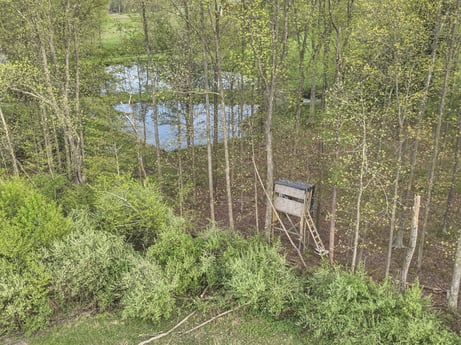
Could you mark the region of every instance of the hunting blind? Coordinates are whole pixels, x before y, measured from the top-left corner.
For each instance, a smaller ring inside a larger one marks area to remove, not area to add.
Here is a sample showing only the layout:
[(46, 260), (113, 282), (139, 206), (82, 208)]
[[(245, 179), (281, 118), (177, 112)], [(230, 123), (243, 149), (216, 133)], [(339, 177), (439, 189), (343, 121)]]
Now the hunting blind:
[[(289, 235), (294, 235), (298, 240), (298, 247), (301, 252), (307, 247), (308, 231), (313, 239), (316, 253), (322, 256), (328, 253), (324, 246), (311, 215), (313, 209), (314, 201), (313, 197), (314, 193), (314, 186), (309, 184), (284, 180), (280, 180), (274, 183), (274, 202), (273, 225), (273, 230), (282, 230), (286, 229)], [(289, 224), (288, 228), (282, 223), (285, 219)]]

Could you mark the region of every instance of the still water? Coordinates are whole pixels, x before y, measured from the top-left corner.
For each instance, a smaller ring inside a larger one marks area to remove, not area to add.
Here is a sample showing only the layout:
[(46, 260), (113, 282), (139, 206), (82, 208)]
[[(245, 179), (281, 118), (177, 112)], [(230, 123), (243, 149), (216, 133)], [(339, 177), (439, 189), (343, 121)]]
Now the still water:
[[(186, 147), (185, 108), (183, 104), (179, 103), (167, 102), (169, 103), (158, 103), (157, 108), (159, 123), (159, 133), (160, 147), (167, 151)], [(115, 81), (107, 85), (103, 92), (104, 94), (125, 92), (129, 94), (135, 94), (139, 92), (145, 92), (150, 86), (145, 70), (136, 65), (128, 66), (117, 65), (108, 67), (106, 72), (113, 76)], [(136, 124), (138, 134), (142, 139), (144, 131), (142, 118), (146, 118), (146, 141), (150, 144), (155, 145), (153, 116), (153, 109), (151, 105), (137, 102), (139, 103), (123, 103), (113, 107)], [(246, 118), (250, 115), (252, 110), (250, 105), (244, 105), (241, 109), (239, 105), (225, 107), (228, 137), (240, 135), (239, 121)], [(206, 145), (206, 108), (205, 104), (195, 104), (193, 108), (194, 130), (194, 141), (195, 145)], [(165, 90), (171, 89), (169, 84), (159, 79), (157, 82), (157, 88)], [(219, 134), (218, 140), (222, 139), (222, 124), (218, 122)], [(133, 131), (130, 121), (126, 118), (126, 124), (127, 130)], [(214, 105), (210, 104), (210, 114), (213, 114)], [(221, 116), (221, 107), (219, 104), (218, 109), (220, 122)], [(213, 119), (211, 119), (211, 125), (213, 128)], [(225, 85), (229, 85), (227, 79)]]

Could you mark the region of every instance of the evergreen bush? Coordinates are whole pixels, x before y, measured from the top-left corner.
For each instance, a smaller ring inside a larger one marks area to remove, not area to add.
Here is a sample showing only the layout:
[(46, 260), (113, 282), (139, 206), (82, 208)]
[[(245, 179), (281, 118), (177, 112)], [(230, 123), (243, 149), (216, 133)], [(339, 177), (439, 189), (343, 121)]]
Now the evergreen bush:
[(48, 290), (48, 286), (50, 279), (43, 266), (38, 259), (31, 254), (27, 257), (25, 264), (21, 267), (8, 261), (6, 258), (0, 257), (0, 335), (26, 331), (25, 332), (29, 333), (44, 327), (48, 324), (51, 314), (50, 300)]
[(94, 194), (89, 184), (79, 185), (71, 182), (63, 175), (56, 174), (52, 175), (48, 174), (36, 174), (31, 177), (31, 182), (41, 194), (60, 205), (64, 214), (66, 215), (70, 213), (75, 209), (83, 209), (92, 210), (94, 202)]
[(162, 319), (168, 319), (175, 308), (176, 301), (173, 296), (174, 286), (165, 276), (158, 264), (144, 257), (138, 257), (137, 263), (135, 267), (125, 275), (122, 281), (124, 287), (125, 293), (121, 301), (121, 304), (123, 309), (122, 314), (124, 318), (130, 318), (151, 321), (155, 323)]
[(228, 248), (232, 247), (234, 253), (239, 247), (242, 251), (247, 244), (245, 239), (237, 232), (213, 226), (204, 230), (197, 235), (196, 241), (198, 241), (201, 249), (200, 268), (207, 286), (219, 289), (223, 287), (224, 277), (227, 275), (224, 263), (224, 254)]
[(168, 226), (170, 221), (173, 217), (173, 212), (166, 204), (155, 186), (147, 183), (145, 187), (138, 181), (120, 177), (113, 180), (101, 181), (99, 189), (97, 193), (95, 204), (96, 211), (99, 221), (99, 226), (105, 231), (121, 235), (138, 250), (145, 250), (152, 245), (160, 232)]
[(428, 309), (428, 301), (422, 298), (421, 291), (417, 285), (402, 295), (388, 282), (378, 284), (366, 278), (363, 272), (353, 274), (334, 268), (323, 267), (319, 269), (308, 279), (307, 284), (308, 293), (300, 299), (300, 304), (295, 308), (299, 324), (305, 328), (313, 342), (321, 344), (456, 344), (455, 335), (449, 333)]
[(258, 238), (251, 238), (246, 240), (244, 246), (238, 245), (236, 247), (230, 246), (223, 255), (221, 265), (223, 265), (225, 271), (223, 279), (224, 288), (232, 295), (236, 298), (239, 304), (245, 304), (254, 311), (273, 316), (277, 316), (286, 311), (291, 309), (296, 296), (299, 292), (299, 282), (293, 271), (288, 268), (285, 258), (280, 253), (280, 244), (270, 245)]
[(176, 218), (172, 225), (160, 232), (156, 241), (147, 251), (147, 257), (151, 260), (156, 262), (161, 268), (166, 278), (174, 287), (175, 293), (179, 295), (195, 291), (202, 287), (201, 283), (203, 274), (201, 267), (200, 260), (202, 252), (199, 241), (186, 232), (180, 219)]
[(121, 237), (108, 233), (95, 230), (91, 216), (88, 212), (81, 210), (73, 212), (72, 217), (74, 219), (73, 230), (70, 234), (61, 240), (54, 242), (44, 255), (48, 270), (52, 277), (52, 294), (62, 309), (89, 308), (95, 308), (99, 310), (106, 310), (117, 305), (124, 292), (122, 286), (121, 279), (135, 264), (135, 254), (132, 248), (126, 245)]
[(26, 261), (28, 256), (32, 254), (40, 248), (49, 245), (51, 242), (69, 232), (69, 222), (63, 215), (60, 208), (52, 201), (48, 199), (23, 181), (19, 179), (13, 179), (5, 182), (0, 182), (0, 256), (1, 256), (21, 266)]

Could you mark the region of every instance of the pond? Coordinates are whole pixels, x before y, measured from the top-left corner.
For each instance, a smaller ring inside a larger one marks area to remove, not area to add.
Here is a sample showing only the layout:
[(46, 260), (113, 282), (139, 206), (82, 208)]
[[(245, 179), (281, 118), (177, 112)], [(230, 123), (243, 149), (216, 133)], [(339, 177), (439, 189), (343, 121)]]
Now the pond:
[[(180, 104), (172, 104), (160, 103), (157, 107), (159, 121), (159, 125), (158, 129), (159, 133), (160, 147), (167, 151), (186, 147), (187, 143), (186, 139), (185, 112), (184, 106)], [(136, 103), (132, 104), (124, 103), (115, 106), (115, 110), (123, 113), (136, 123), (138, 135), (143, 138), (143, 127), (142, 114), (145, 114), (146, 120), (146, 142), (155, 146), (153, 115), (153, 107), (145, 103)], [(245, 104), (241, 110), (238, 105), (225, 107), (228, 126), (227, 131), (227, 135), (229, 138), (240, 134), (239, 119), (243, 119), (247, 117), (251, 114), (251, 106)], [(195, 145), (206, 145), (206, 108), (205, 104), (195, 104), (193, 110)], [(222, 128), (221, 123), (218, 123), (219, 133), (218, 141), (222, 139)], [(132, 126), (127, 119), (126, 124), (128, 130), (133, 131)], [(213, 105), (210, 105), (210, 114), (213, 114)], [(213, 126), (213, 118), (211, 118), (211, 126)], [(219, 118), (221, 115), (219, 105)], [(178, 129), (180, 130), (178, 139)]]
[[(159, 133), (160, 147), (164, 150), (169, 151), (187, 146), (185, 122), (186, 109), (183, 103), (164, 102), (157, 105), (157, 110), (159, 121)], [(136, 65), (128, 66), (117, 65), (107, 67), (106, 72), (116, 79), (102, 90), (102, 94), (123, 92), (134, 94), (145, 91), (150, 85), (145, 69)], [(124, 103), (114, 106), (115, 110), (121, 112), (125, 118), (129, 117), (136, 125), (138, 134), (143, 139), (144, 132), (142, 118), (146, 119), (146, 142), (155, 146), (153, 115), (153, 109), (150, 104), (137, 102), (139, 103)], [(242, 107), (238, 105), (226, 105), (225, 109), (227, 122), (227, 133), (229, 138), (240, 134), (239, 121), (251, 115), (252, 108), (249, 104)], [(206, 145), (206, 104), (195, 104), (193, 108), (194, 130), (194, 145)], [(171, 89), (170, 85), (164, 81), (157, 79), (157, 88), (166, 90)], [(134, 132), (130, 122), (127, 118), (125, 124), (128, 131)], [(219, 133), (218, 140), (222, 140), (222, 124), (218, 122)], [(221, 106), (218, 106), (219, 122), (221, 118)], [(214, 110), (214, 105), (210, 103), (210, 115)], [(213, 118), (210, 124), (213, 128)], [(229, 86), (227, 79), (225, 85)]]

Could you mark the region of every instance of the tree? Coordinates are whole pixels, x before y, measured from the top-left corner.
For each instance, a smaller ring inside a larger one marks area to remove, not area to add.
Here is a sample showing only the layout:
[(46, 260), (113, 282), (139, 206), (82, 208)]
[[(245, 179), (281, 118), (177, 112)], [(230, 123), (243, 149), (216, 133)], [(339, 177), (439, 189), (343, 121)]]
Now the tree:
[[(453, 68), (455, 56), (457, 56), (456, 52), (459, 48), (460, 37), (458, 31), (459, 0), (455, 4), (453, 20), (450, 20), (449, 31), (448, 49), (445, 56), (444, 73), (440, 93), (440, 98), (436, 114), (436, 118), (435, 133), (434, 133), (431, 162), (427, 183), (426, 198), (426, 202), (422, 229), (418, 249), (418, 257), (417, 266), (418, 270), (422, 268), (423, 251), (429, 216), (431, 207), (433, 188), (434, 188), (436, 168), (438, 160), (442, 121), (445, 114), (445, 107), (448, 89), (450, 80), (453, 76), (454, 71)], [(437, 6), (441, 7), (443, 4), (441, 3)]]
[[(83, 110), (81, 106), (82, 68), (80, 58), (82, 49), (88, 47), (87, 43), (98, 26), (105, 9), (105, 0), (91, 1), (69, 0), (62, 2), (50, 0), (45, 3), (37, 1), (22, 1), (14, 2), (4, 0), (1, 4), (6, 13), (11, 16), (11, 20), (3, 21), (0, 30), (2, 46), (6, 53), (9, 61), (38, 67), (36, 73), (24, 80), (11, 79), (7, 90), (10, 95), (20, 102), (25, 98), (50, 111), (42, 111), (42, 116), (49, 115), (49, 118), (57, 128), (57, 134), (63, 137), (65, 155), (65, 166), (69, 178), (79, 183), (84, 183), (86, 179), (84, 171), (84, 153)], [(50, 121), (41, 121), (46, 124)], [(61, 14), (56, 17), (55, 13)]]
[(265, 114), (264, 134), (265, 138), (266, 160), (266, 180), (265, 187), (268, 193), (268, 200), (266, 201), (265, 224), (266, 237), (270, 238), (272, 218), (271, 200), (273, 196), (274, 166), (272, 134), (272, 124), (275, 107), (275, 97), (279, 82), (283, 74), (285, 61), (287, 54), (287, 48), (289, 29), (289, 17), (290, 5), (289, 1), (277, 1), (270, 2), (259, 1), (251, 2), (243, 2), (241, 10), (246, 14), (242, 18), (248, 39), (249, 45), (252, 52), (261, 82), (262, 82), (261, 89), (264, 95), (264, 103), (260, 105)]
[[(221, 41), (219, 25), (219, 21), (212, 21), (218, 17), (214, 16), (210, 16), (212, 23), (216, 63), (216, 71), (217, 75), (221, 109), (221, 124), (223, 140), (225, 160), (225, 170), (226, 188), (227, 202), (229, 226), (232, 230), (234, 227), (233, 205), (232, 200), (231, 180), (230, 173), (230, 163), (228, 143), (228, 131), (226, 115), (226, 107), (224, 95), (224, 91), (221, 54)], [(217, 1), (215, 0), (215, 9), (220, 9), (217, 5)]]
[(211, 140), (211, 115), (210, 111), (209, 88), (209, 75), (207, 50), (207, 41), (205, 27), (205, 21), (204, 6), (202, 2), (200, 5), (200, 17), (202, 25), (201, 31), (202, 56), (205, 96), (206, 122), (207, 157), (207, 166), (208, 182), (209, 196), (210, 218), (211, 222), (215, 224), (214, 196), (213, 169), (213, 162)]

